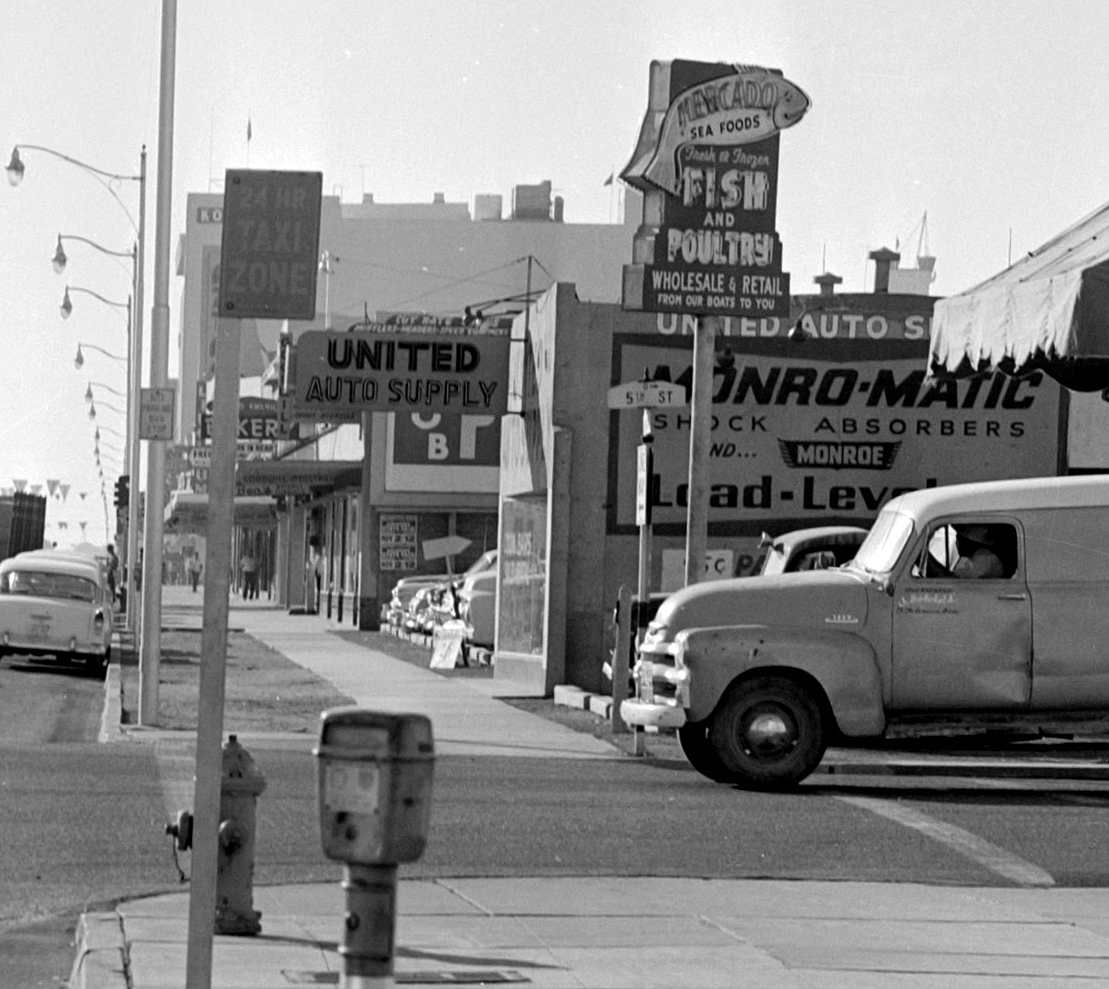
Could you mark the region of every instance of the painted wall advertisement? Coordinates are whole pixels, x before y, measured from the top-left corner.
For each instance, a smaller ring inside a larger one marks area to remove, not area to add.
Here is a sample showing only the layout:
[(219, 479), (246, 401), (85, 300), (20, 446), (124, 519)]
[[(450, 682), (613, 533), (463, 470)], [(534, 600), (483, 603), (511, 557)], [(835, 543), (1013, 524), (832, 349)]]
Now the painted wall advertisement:
[[(808, 337), (802, 344), (784, 338), (779, 319), (761, 322), (769, 336), (719, 337), (715, 370), (710, 455), (709, 536), (755, 536), (766, 527), (775, 532), (834, 521), (868, 523), (888, 499), (906, 490), (975, 480), (1056, 474), (1058, 469), (1060, 386), (1039, 372), (1018, 379), (994, 372), (959, 381), (925, 380), (931, 298), (913, 298), (921, 309), (913, 313), (891, 297), (889, 310), (870, 308), (851, 311), (845, 297), (836, 297), (835, 312), (800, 315)], [(653, 517), (656, 533), (674, 535), (685, 533), (691, 410), (687, 408), (652, 410), (654, 458)], [(692, 374), (692, 338), (619, 333), (614, 339), (613, 382), (642, 376), (689, 384)], [(640, 415), (612, 412), (612, 426), (618, 437), (609, 471), (617, 490), (609, 517), (612, 531), (634, 532), (636, 488), (635, 457), (642, 426)]]
[(710, 315), (784, 315), (789, 309), (789, 274), (782, 271), (782, 249), (775, 227), (780, 131), (798, 122), (811, 104), (806, 94), (777, 70), (759, 67), (677, 60), (651, 63), (650, 102), (631, 161), (620, 174), (623, 180), (645, 192), (643, 227), (634, 240), (633, 263), (624, 267), (623, 302), (625, 309)]

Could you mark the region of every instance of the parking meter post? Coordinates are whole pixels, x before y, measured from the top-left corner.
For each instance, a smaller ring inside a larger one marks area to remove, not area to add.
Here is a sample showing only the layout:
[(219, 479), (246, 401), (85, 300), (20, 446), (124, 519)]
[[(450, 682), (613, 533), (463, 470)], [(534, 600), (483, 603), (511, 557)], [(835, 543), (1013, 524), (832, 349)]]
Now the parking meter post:
[(344, 989), (376, 989), (394, 986), (393, 970), (397, 880), (396, 864), (372, 865), (347, 864), (344, 869), (342, 887), (345, 893), (344, 940), (338, 951), (344, 960)]
[(375, 712), (354, 706), (323, 711), (316, 755), (319, 822), (323, 851), (328, 857), (345, 863), (343, 886), (346, 896), (343, 943), (339, 951), (344, 959), (344, 989), (375, 989), (394, 986), (393, 969), (397, 864), (416, 860), (423, 854), (430, 826), (430, 804), (434, 754), (430, 720), (424, 715)]
[(621, 585), (619, 589), (617, 609), (616, 638), (611, 672), (612, 680), (612, 703), (610, 717), (613, 733), (623, 733), (629, 730), (621, 715), (619, 708), (628, 695), (629, 665), (632, 647), (631, 595), (626, 585)]

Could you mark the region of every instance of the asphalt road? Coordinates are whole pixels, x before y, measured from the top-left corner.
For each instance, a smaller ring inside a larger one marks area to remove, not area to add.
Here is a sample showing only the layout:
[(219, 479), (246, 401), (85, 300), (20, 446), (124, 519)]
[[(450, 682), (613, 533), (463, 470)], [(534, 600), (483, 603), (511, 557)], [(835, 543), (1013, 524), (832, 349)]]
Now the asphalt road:
[[(596, 874), (899, 881), (969, 885), (1109, 886), (1109, 786), (1074, 781), (814, 776), (793, 794), (757, 794), (715, 785), (692, 771), (682, 759), (663, 755), (644, 760), (581, 761), (440, 757), (435, 766), (432, 830), (423, 859), (401, 868), (403, 876)], [(9, 659), (0, 662), (0, 916), (0, 989), (58, 988), (71, 970), (73, 926), (80, 911), (130, 897), (177, 889), (190, 864), (188, 852), (175, 859), (164, 826), (189, 800), (194, 762), (191, 742), (95, 744), (104, 685), (77, 672)], [(258, 805), (256, 884), (340, 880), (341, 868), (324, 857), (319, 846), (312, 738), (250, 748), (268, 783)]]

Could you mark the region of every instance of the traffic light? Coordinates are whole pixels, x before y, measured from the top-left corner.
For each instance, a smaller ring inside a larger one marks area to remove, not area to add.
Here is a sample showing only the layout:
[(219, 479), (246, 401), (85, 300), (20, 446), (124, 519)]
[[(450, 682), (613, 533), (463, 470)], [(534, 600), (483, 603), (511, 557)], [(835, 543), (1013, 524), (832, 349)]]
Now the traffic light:
[(129, 475), (122, 475), (115, 481), (114, 496), (114, 504), (117, 509), (126, 509), (129, 505)]

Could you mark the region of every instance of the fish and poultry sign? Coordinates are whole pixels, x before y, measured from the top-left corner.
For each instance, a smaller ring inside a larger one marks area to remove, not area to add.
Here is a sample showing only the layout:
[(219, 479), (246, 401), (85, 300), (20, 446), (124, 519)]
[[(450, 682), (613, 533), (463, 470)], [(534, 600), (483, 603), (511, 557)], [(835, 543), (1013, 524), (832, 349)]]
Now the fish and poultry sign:
[(779, 316), (789, 314), (789, 275), (782, 270), (782, 246), (775, 229), (780, 132), (801, 120), (811, 104), (806, 94), (779, 71), (756, 66), (674, 61), (651, 64), (650, 99), (635, 151), (620, 177), (644, 193), (644, 222), (633, 243), (633, 264), (624, 267), (623, 302), (624, 309), (726, 316)]

